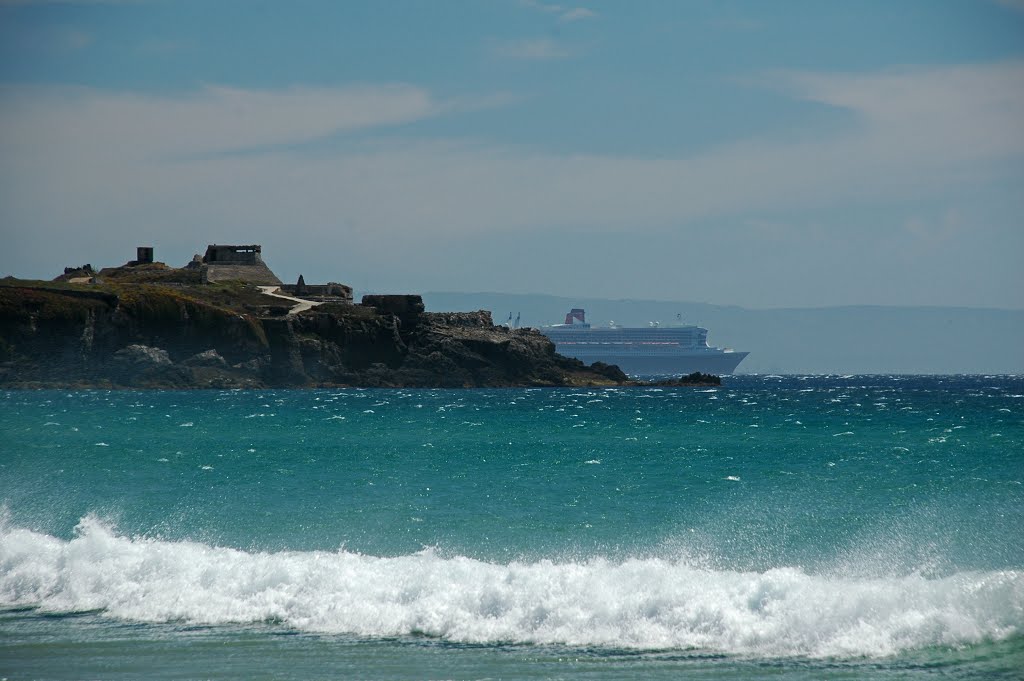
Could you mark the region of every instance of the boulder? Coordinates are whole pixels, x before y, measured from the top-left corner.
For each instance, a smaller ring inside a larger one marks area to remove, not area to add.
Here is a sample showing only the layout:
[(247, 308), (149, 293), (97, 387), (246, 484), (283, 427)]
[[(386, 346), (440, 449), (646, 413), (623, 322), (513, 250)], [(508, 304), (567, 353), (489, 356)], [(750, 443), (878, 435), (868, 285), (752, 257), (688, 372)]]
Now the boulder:
[(195, 367), (227, 368), (227, 361), (214, 349), (211, 349), (192, 356), (182, 362), (186, 366)]
[(132, 344), (115, 352), (112, 357), (113, 371), (111, 378), (115, 383), (144, 388), (154, 387), (171, 388), (181, 388), (193, 386), (191, 370), (172, 362), (167, 351), (160, 348), (137, 344)]
[(171, 366), (172, 362), (167, 351), (159, 348), (138, 344), (132, 344), (115, 352), (113, 358), (115, 362), (138, 370), (167, 367)]

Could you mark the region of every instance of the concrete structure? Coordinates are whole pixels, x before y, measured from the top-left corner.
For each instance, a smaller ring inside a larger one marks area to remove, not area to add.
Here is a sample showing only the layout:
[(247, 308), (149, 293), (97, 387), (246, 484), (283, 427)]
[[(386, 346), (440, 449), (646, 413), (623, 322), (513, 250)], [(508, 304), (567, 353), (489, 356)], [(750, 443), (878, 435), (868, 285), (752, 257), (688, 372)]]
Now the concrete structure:
[(210, 244), (202, 261), (206, 263), (251, 264), (262, 263), (261, 254), (261, 245), (226, 245)]
[(300, 275), (296, 284), (292, 285), (280, 285), (281, 292), (295, 297), (318, 302), (334, 302), (352, 304), (353, 300), (353, 291), (351, 287), (340, 283), (332, 282), (325, 284), (305, 284), (304, 276)]
[(261, 245), (230, 245), (210, 244), (202, 261), (201, 273), (203, 283), (233, 280), (238, 280), (259, 285), (281, 285), (281, 281), (261, 259)]
[(137, 249), (137, 253), (136, 264), (150, 264), (154, 262), (154, 248), (150, 246), (139, 246)]

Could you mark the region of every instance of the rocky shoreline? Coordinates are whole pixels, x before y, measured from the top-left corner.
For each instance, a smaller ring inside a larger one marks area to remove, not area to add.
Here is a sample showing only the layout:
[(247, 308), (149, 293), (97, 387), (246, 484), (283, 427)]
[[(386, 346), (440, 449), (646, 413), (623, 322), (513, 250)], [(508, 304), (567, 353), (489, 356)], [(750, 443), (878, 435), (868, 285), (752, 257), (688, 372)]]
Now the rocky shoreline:
[[(82, 388), (225, 389), (345, 387), (430, 388), (609, 386), (653, 385), (631, 380), (616, 367), (598, 363), (591, 366), (555, 353), (553, 343), (537, 330), (495, 326), (489, 312), (427, 313), (419, 296), (365, 296), (361, 305), (324, 304), (292, 315), (276, 300), (242, 284), (200, 287), (147, 285), (83, 286), (7, 279), (0, 286), (0, 388)], [(664, 385), (718, 385), (716, 376), (696, 375), (660, 383)]]

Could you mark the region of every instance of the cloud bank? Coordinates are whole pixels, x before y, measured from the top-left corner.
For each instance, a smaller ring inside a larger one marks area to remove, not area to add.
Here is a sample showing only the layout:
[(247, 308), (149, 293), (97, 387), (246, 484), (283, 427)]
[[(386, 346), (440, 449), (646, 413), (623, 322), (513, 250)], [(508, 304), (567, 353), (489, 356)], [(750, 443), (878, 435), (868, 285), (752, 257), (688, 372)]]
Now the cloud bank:
[(560, 23), (570, 23), (594, 18), (598, 15), (588, 8), (580, 6), (570, 7), (558, 4), (541, 2), (538, 0), (522, 0), (522, 5), (557, 17)]
[[(774, 73), (761, 83), (849, 113), (854, 123), (837, 133), (737, 142), (695, 155), (663, 159), (601, 154), (560, 154), (478, 140), (389, 136), (391, 127), (494, 103), (491, 97), (447, 100), (411, 85), (257, 91), (217, 86), (175, 97), (79, 88), (3, 88), (0, 94), (0, 221), (6, 229), (28, 230), (40, 240), (73, 251), (85, 248), (94, 229), (131, 243), (142, 228), (203, 244), (214, 226), (218, 238), (256, 240), (296, 231), (367, 254), (397, 243), (414, 244), (468, 236), (540, 233), (557, 228), (598, 234), (684, 229), (698, 221), (782, 210), (806, 209), (911, 196), (939, 196), (1007, 161), (1018, 162), (1024, 153), (1024, 64), (1015, 62), (870, 74)], [(313, 141), (360, 134), (357, 145), (307, 145)], [(12, 252), (0, 267), (8, 271), (19, 254)], [(27, 237), (18, 248), (39, 248)]]

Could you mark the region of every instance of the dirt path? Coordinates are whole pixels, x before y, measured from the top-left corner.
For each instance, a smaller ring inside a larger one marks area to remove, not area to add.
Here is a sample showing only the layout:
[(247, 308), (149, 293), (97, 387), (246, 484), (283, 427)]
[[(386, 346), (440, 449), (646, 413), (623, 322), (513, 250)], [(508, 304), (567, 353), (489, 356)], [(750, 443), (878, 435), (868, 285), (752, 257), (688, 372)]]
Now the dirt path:
[(275, 286), (258, 286), (263, 294), (277, 298), (290, 301), (296, 303), (287, 314), (291, 316), (299, 313), (321, 304), (321, 303), (301, 299), (279, 293), (279, 287)]

